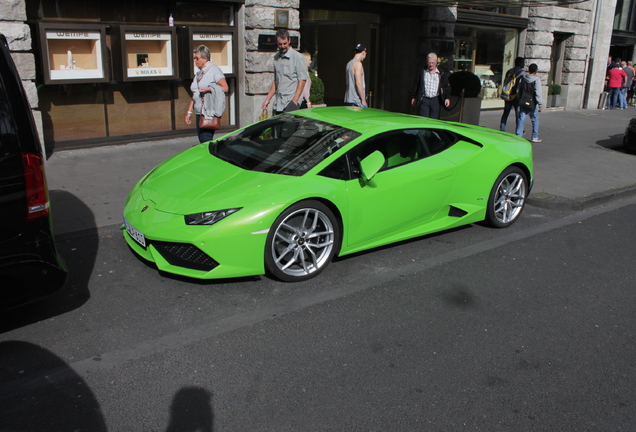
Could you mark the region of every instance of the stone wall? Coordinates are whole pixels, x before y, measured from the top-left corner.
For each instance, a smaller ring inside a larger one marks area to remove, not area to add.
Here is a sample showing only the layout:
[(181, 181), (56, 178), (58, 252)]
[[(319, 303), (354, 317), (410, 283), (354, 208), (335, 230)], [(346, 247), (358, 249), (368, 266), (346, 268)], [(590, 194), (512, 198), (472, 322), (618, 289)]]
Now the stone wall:
[[(588, 67), (595, 15), (596, 2), (590, 0), (568, 6), (551, 6), (531, 7), (527, 10), (530, 23), (526, 35), (524, 56), (527, 64), (536, 63), (539, 67), (539, 74), (543, 87), (544, 96), (547, 96), (548, 73), (551, 67), (551, 58), (555, 34), (559, 34), (565, 37), (563, 57), (563, 66), (561, 70), (561, 83), (566, 101), (566, 108), (581, 109), (583, 95), (588, 78)], [(605, 77), (599, 76), (592, 79), (602, 81)], [(607, 39), (612, 38), (609, 32)]]
[(0, 3), (0, 33), (4, 34), (6, 38), (14, 61), (21, 78), (27, 97), (32, 108), (34, 117), (40, 138), (40, 142), (42, 142), (42, 117), (38, 107), (39, 101), (35, 82), (36, 76), (36, 67), (35, 58), (32, 49), (33, 44), (31, 32), (29, 27), (26, 23), (26, 7), (25, 0), (2, 0)]
[(261, 113), (261, 105), (274, 80), (273, 67), (273, 52), (258, 52), (258, 38), (260, 34), (271, 35), (276, 34), (275, 23), (275, 12), (279, 10), (289, 10), (289, 22), (288, 29), (291, 36), (300, 36), (300, 0), (246, 0), (242, 12), (244, 23), (245, 63), (244, 98), (242, 98), (241, 119), (245, 119), (243, 126), (257, 120)]

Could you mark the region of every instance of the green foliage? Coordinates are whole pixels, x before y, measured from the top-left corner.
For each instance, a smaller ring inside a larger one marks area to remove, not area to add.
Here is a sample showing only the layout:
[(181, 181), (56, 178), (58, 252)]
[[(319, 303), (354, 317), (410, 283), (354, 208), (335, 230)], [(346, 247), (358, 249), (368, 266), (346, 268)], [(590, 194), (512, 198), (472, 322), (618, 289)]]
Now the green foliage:
[(548, 87), (548, 95), (560, 95), (562, 91), (562, 89), (560, 85), (558, 84), (549, 84)]
[(311, 81), (310, 96), (310, 100), (313, 105), (322, 104), (324, 103), (324, 84), (322, 80), (318, 76), (315, 72), (310, 70), (309, 74)]
[(461, 96), (463, 88), (465, 90), (464, 97), (478, 97), (481, 90), (481, 81), (478, 76), (471, 72), (467, 71), (453, 72), (449, 77), (449, 81), (451, 86), (451, 95), (456, 96)]

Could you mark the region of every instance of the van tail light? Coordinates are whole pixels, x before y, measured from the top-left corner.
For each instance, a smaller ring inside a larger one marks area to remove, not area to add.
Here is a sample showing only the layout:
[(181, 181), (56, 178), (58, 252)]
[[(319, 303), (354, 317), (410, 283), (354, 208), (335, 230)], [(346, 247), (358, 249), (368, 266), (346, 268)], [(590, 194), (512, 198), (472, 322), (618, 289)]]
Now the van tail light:
[(40, 156), (30, 153), (22, 153), (22, 158), (25, 175), (26, 196), (27, 206), (27, 220), (35, 219), (40, 217), (47, 216), (49, 212), (49, 202), (45, 176), (43, 160)]

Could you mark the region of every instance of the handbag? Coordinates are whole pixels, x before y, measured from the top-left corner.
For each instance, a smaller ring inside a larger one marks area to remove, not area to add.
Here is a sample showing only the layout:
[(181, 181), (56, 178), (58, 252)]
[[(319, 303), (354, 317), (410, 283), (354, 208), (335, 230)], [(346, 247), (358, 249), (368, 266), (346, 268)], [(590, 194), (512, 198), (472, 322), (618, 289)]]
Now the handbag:
[(206, 109), (205, 102), (205, 98), (213, 96), (210, 94), (206, 94), (201, 97), (202, 102), (201, 113), (199, 117), (199, 128), (202, 129), (216, 130), (220, 129), (221, 126), (220, 117), (205, 115), (210, 113)]
[(209, 129), (216, 130), (220, 129), (221, 125), (221, 117), (212, 116), (214, 117), (208, 119), (202, 114), (201, 113), (199, 120), (199, 128), (202, 129)]

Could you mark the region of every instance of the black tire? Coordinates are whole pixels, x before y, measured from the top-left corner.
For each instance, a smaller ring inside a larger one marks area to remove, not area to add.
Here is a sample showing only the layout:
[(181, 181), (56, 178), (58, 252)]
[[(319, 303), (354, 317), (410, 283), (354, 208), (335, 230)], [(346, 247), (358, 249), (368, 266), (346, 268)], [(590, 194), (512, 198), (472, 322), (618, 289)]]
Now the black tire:
[(276, 278), (288, 282), (302, 281), (315, 277), (330, 263), (340, 244), (340, 226), (332, 211), (325, 205), (320, 202), (312, 200), (297, 202), (285, 210), (275, 221), (270, 230), (267, 238), (264, 257), (267, 272)]
[(498, 177), (490, 193), (488, 202), (485, 222), (492, 227), (503, 228), (510, 226), (519, 218), (525, 206), (529, 189), (527, 177), (523, 170), (515, 166), (510, 166)]

